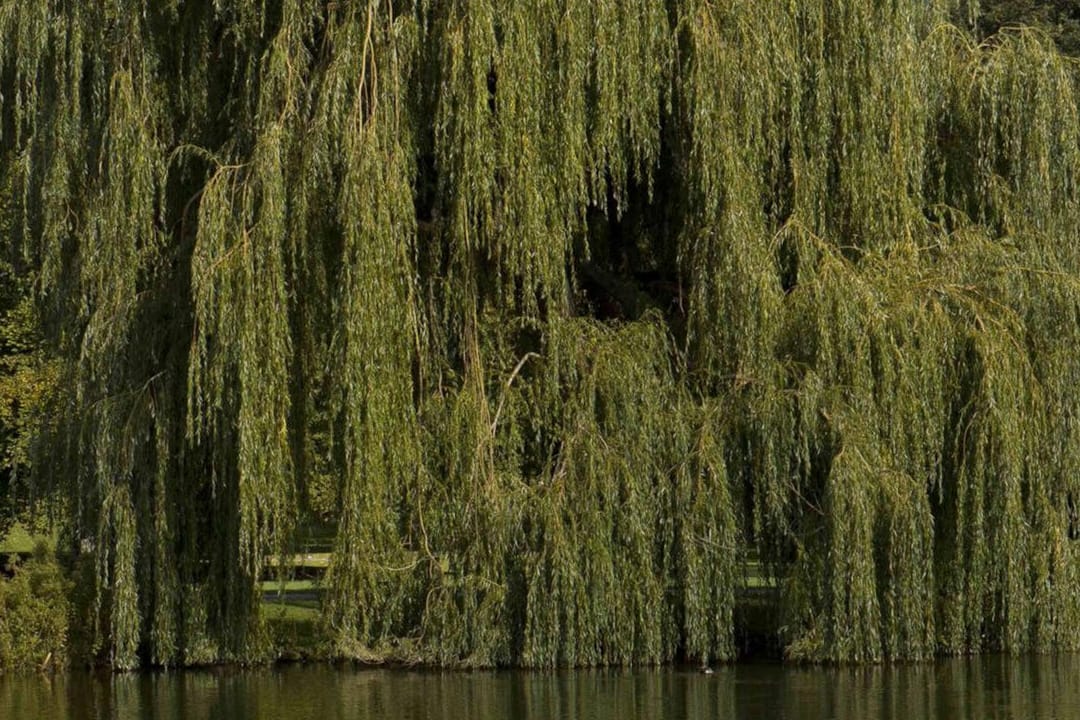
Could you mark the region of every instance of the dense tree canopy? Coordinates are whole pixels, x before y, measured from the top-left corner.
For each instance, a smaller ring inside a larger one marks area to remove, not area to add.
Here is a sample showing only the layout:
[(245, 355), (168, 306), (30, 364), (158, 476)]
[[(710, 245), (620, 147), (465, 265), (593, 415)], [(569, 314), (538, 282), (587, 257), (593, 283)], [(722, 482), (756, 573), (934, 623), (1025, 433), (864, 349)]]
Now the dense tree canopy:
[[(33, 493), (29, 483), (31, 450), (33, 440), (43, 426), (42, 417), (56, 389), (57, 364), (45, 352), (41, 327), (34, 307), (28, 268), (21, 263), (0, 257), (0, 538), (4, 535), (10, 524), (16, 517), (29, 518)], [(7, 236), (12, 232), (10, 224), (13, 214), (0, 202), (0, 236)], [(10, 197), (10, 187), (3, 197)]]
[(0, 179), (4, 253), (25, 269), (34, 321), (58, 367), (60, 391), (37, 438), (36, 487), (63, 511), (66, 549), (94, 571), (87, 623), (101, 656), (116, 667), (259, 658), (264, 652), (256, 582), (264, 563), (315, 518), (336, 528), (322, 623), (338, 654), (475, 665), (644, 663), (732, 656), (735, 581), (747, 556), (760, 556), (780, 591), (782, 639), (792, 656), (845, 660), (920, 658), (936, 653), (1080, 647), (1080, 575), (1075, 538), (1080, 476), (1080, 222), (1077, 69), (1037, 32), (1011, 29), (977, 45), (970, 4), (949, 0), (534, 0), (145, 1), (3, 0), (0, 4)]
[(1034, 27), (1047, 33), (1055, 42), (1062, 52), (1072, 56), (1080, 55), (1080, 3), (1075, 0), (981, 0), (977, 26), (983, 34), (992, 34), (1004, 28), (1013, 27)]

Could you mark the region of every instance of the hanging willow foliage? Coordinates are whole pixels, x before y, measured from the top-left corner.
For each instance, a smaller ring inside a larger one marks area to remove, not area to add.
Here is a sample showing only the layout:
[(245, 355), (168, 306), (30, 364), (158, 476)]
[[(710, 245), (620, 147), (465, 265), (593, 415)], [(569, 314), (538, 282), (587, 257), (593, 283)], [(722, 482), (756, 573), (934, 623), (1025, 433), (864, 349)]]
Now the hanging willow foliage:
[(977, 8), (950, 0), (756, 2), (692, 0), (340, 0), (105, 3), (29, 0), (0, 3), (0, 147), (4, 253), (31, 271), (38, 318), (63, 369), (63, 393), (38, 440), (37, 485), (63, 514), (68, 551), (96, 579), (83, 603), (94, 652), (116, 668), (266, 657), (258, 578), (315, 517), (336, 528), (320, 623), (334, 654), (475, 666), (632, 664), (733, 657), (736, 601), (746, 559), (757, 557), (780, 597), (779, 633), (792, 658), (871, 661), (979, 651), (1080, 648), (1080, 243), (1078, 68), (1035, 31), (1013, 30), (977, 46), (964, 28)]

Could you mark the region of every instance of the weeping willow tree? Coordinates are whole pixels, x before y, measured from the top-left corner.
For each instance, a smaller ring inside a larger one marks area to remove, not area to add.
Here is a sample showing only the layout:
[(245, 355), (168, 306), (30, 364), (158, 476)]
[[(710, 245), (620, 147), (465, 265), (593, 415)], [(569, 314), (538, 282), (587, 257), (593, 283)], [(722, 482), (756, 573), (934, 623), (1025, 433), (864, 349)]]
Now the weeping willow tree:
[(83, 603), (91, 652), (117, 668), (267, 657), (258, 581), (269, 557), (285, 552), (314, 516), (336, 528), (320, 623), (334, 655), (479, 666), (632, 664), (733, 657), (735, 596), (746, 558), (759, 556), (780, 594), (779, 633), (791, 657), (868, 661), (994, 650), (1080, 648), (1080, 357), (1080, 122), (1076, 68), (1035, 31), (1013, 30), (977, 45), (967, 30), (978, 8), (954, 1), (479, 0), (93, 3), (38, 0), (0, 3), (0, 181), (4, 254), (33, 271), (33, 306), (61, 368), (61, 396), (38, 434), (35, 490), (61, 511), (67, 551), (91, 578)]

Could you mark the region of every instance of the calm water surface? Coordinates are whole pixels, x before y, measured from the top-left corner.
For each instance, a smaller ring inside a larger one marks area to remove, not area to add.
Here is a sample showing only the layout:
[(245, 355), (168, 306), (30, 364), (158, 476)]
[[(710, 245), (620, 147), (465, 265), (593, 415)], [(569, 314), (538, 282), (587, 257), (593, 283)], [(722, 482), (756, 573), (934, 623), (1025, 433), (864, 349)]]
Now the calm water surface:
[(829, 669), (750, 664), (717, 669), (712, 676), (681, 670), (465, 673), (355, 670), (316, 666), (247, 671), (197, 671), (109, 676), (76, 673), (53, 677), (0, 678), (0, 717), (4, 720), (130, 720), (149, 718), (168, 720), (369, 720), (498, 720), (635, 720), (669, 718), (834, 718), (838, 720), (915, 719), (950, 720), (1008, 718), (1031, 720), (1080, 718), (1080, 656), (948, 660), (928, 665), (893, 668)]

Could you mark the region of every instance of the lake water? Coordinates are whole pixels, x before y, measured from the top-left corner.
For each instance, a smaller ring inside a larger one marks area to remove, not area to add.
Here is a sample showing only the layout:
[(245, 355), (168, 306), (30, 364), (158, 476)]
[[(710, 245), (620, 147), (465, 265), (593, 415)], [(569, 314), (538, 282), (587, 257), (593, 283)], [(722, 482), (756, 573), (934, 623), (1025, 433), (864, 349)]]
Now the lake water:
[(0, 717), (4, 720), (133, 720), (147, 718), (167, 720), (459, 720), (657, 720), (663, 718), (832, 718), (838, 720), (996, 719), (1039, 720), (1080, 718), (1080, 656), (960, 659), (922, 665), (887, 668), (802, 668), (762, 664), (747, 664), (718, 668), (712, 676), (679, 669), (616, 671), (515, 672), (433, 672), (347, 669), (324, 666), (286, 666), (275, 669), (194, 671), (116, 675), (77, 673), (47, 677), (0, 678)]

